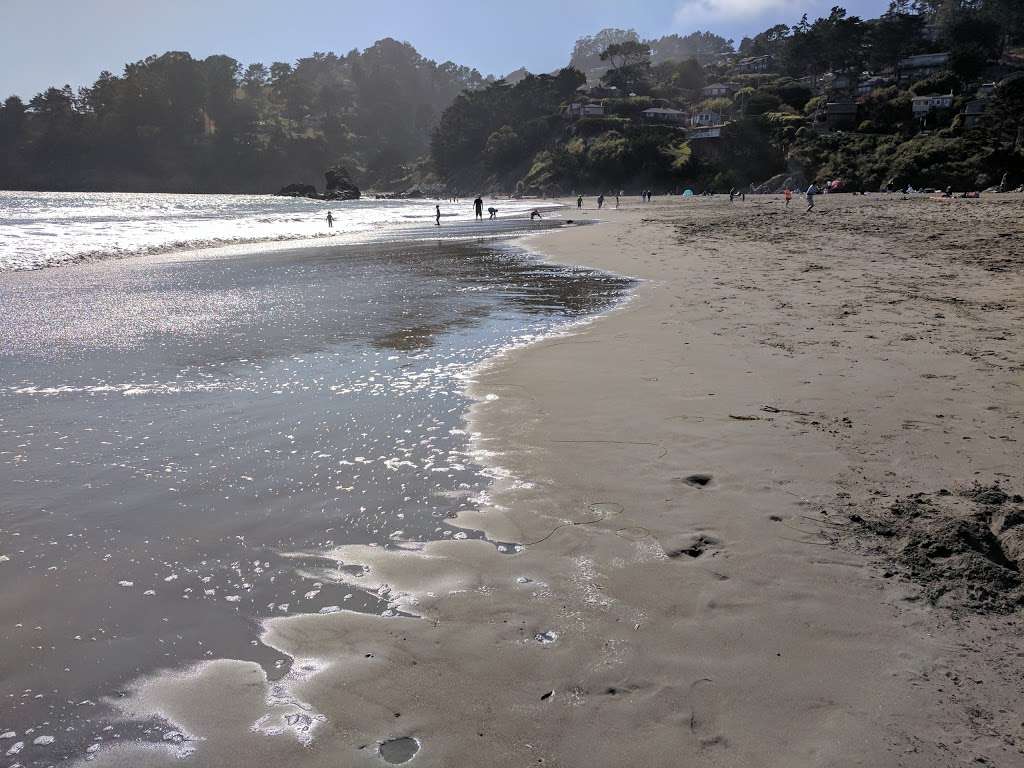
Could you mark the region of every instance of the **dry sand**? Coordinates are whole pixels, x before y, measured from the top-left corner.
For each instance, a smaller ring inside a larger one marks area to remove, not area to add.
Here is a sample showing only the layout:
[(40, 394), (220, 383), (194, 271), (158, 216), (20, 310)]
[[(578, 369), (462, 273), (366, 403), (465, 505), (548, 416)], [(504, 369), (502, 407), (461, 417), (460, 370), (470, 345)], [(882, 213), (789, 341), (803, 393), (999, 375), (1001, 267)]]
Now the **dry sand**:
[[(994, 507), (957, 493), (975, 482), (1021, 493), (1024, 344), (1024, 202), (1019, 196), (948, 202), (838, 196), (820, 198), (814, 215), (776, 199), (664, 201), (600, 212), (604, 224), (542, 235), (530, 244), (553, 259), (607, 269), (644, 279), (631, 303), (569, 336), (517, 351), (491, 365), (473, 386), (482, 399), (471, 416), (478, 447), (506, 472), (486, 510), (461, 522), (527, 547), (512, 557), (481, 541), (443, 542), (397, 554), (349, 547), (337, 559), (370, 566), (363, 582), (388, 586), (419, 619), (340, 614), (274, 619), (265, 641), (297, 657), (296, 670), (279, 685), (268, 685), (259, 666), (225, 660), (139, 684), (125, 710), (162, 713), (180, 728), (195, 766), (379, 766), (382, 739), (411, 736), (422, 743), (415, 766), (895, 766), (1024, 765), (1024, 654), (1019, 609), (987, 596), (978, 574), (940, 579), (904, 553), (912, 532), (949, 518), (985, 523), (1005, 548), (996, 551), (1013, 589), (1012, 536), (1005, 535), (1021, 505), (1010, 497)], [(127, 748), (99, 753), (96, 765), (173, 765), (173, 750)], [(927, 550), (928, 563), (958, 563), (949, 553)]]

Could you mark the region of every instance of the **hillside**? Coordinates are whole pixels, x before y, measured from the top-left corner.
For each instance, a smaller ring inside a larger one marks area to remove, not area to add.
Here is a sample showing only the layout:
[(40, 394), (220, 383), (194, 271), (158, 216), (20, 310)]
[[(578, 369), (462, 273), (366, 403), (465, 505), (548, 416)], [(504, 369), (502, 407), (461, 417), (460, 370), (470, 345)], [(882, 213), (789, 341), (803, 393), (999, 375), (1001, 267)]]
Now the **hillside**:
[(322, 184), (324, 169), (340, 160), (355, 173), (363, 186), (391, 186), (408, 172), (405, 166), (425, 154), (431, 132), (442, 112), (460, 92), (481, 87), (485, 81), (478, 71), (448, 62), (441, 64), (422, 58), (411, 45), (386, 38), (363, 51), (346, 54), (316, 53), (295, 63), (253, 64), (246, 67), (226, 55), (197, 60), (186, 52), (170, 52), (127, 65), (121, 75), (103, 72), (92, 86), (73, 92), (69, 87), (48, 89), (26, 103), (14, 95), (0, 105), (0, 187), (8, 189), (235, 192), (271, 192), (290, 182)]
[(829, 16), (790, 27), (778, 25), (736, 46), (708, 32), (644, 42), (633, 30), (606, 30), (577, 42), (570, 66), (552, 75), (531, 75), (513, 84), (500, 81), (460, 96), (443, 115), (431, 145), (434, 166), (448, 185), (459, 190), (490, 189), (509, 193), (546, 194), (643, 188), (724, 192), (732, 188), (774, 190), (816, 181), (851, 191), (951, 186), (962, 191), (1024, 185), (1024, 61), (1012, 43), (1024, 41), (1024, 8), (1015, 2), (987, 0), (968, 8), (953, 9), (949, 3), (896, 4), (879, 19), (864, 20), (835, 7)]

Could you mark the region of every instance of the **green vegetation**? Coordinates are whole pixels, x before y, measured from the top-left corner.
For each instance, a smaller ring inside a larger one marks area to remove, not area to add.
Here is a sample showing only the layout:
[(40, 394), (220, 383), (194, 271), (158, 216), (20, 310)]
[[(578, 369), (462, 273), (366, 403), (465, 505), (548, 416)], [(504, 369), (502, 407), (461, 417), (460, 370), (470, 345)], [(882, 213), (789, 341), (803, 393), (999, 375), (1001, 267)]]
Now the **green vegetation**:
[[(865, 21), (836, 6), (826, 17), (773, 27), (733, 48), (733, 43), (708, 32), (643, 41), (634, 30), (608, 29), (577, 42), (570, 66), (553, 75), (530, 76), (512, 86), (500, 82), (458, 99), (444, 114), (432, 144), (432, 157), (439, 176), (456, 189), (546, 194), (644, 187), (726, 190), (774, 179), (842, 179), (848, 189), (953, 185), (963, 189), (983, 188), (1003, 181), (1024, 182), (1024, 164), (1016, 135), (1024, 120), (1024, 108), (1007, 47), (1024, 37), (1024, 23), (1017, 0), (975, 0), (968, 4), (944, 0), (897, 0), (883, 17)], [(986, 80), (1002, 84), (985, 96), (983, 117), (967, 123), (962, 113)], [(941, 52), (938, 64), (904, 65), (909, 56)], [(914, 97), (951, 95), (951, 99), (914, 110)], [(500, 163), (490, 160), (501, 146)]]
[(195, 61), (188, 53), (169, 53), (129, 65), (118, 77), (105, 71), (89, 89), (52, 88), (26, 102), (11, 96), (0, 108), (0, 185), (7, 188), (273, 192), (285, 183), (318, 181), (324, 168), (341, 163), (364, 189), (540, 194), (640, 188), (718, 190), (784, 180), (841, 179), (853, 190), (912, 185), (969, 188), (1024, 183), (1024, 55), (1013, 46), (1024, 44), (1024, 3), (1016, 0), (896, 0), (881, 18), (863, 20), (836, 6), (826, 17), (773, 27), (738, 44), (707, 31), (643, 41), (634, 30), (608, 29), (578, 41), (565, 68), (550, 74), (511, 73), (507, 80), (486, 79), (473, 69), (425, 60), (410, 45), (388, 39), (349, 54), (318, 53), (294, 63), (244, 66), (223, 55)]
[(320, 183), (325, 169), (339, 160), (365, 185), (390, 187), (408, 180), (411, 169), (428, 149), (430, 133), (443, 111), (461, 91), (481, 87), (485, 82), (477, 70), (425, 60), (410, 45), (386, 39), (363, 51), (346, 54), (318, 53), (294, 63), (254, 64), (247, 67), (224, 55), (196, 61), (188, 53), (172, 52), (127, 65), (120, 76), (105, 71), (92, 86), (75, 93), (68, 87), (49, 89), (25, 103), (13, 95), (0, 106), (0, 186), (10, 189), (269, 192), (291, 182)]

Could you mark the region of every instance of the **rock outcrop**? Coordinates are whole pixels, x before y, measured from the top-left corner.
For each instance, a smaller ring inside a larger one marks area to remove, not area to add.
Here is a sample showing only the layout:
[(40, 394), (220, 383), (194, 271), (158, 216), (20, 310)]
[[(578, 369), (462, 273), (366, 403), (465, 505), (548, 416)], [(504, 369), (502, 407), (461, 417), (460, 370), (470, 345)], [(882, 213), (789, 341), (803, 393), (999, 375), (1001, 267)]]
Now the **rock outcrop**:
[(326, 190), (320, 194), (313, 185), (297, 183), (286, 185), (277, 194), (278, 196), (297, 197), (320, 200), (337, 201), (359, 199), (361, 195), (360, 191), (353, 181), (344, 167), (337, 165), (325, 171)]
[(317, 198), (318, 194), (316, 188), (312, 185), (297, 183), (290, 184), (282, 188), (277, 194), (277, 196), (298, 197)]
[(360, 198), (360, 190), (351, 179), (346, 169), (339, 164), (325, 171), (326, 190), (321, 198), (328, 200), (354, 200)]

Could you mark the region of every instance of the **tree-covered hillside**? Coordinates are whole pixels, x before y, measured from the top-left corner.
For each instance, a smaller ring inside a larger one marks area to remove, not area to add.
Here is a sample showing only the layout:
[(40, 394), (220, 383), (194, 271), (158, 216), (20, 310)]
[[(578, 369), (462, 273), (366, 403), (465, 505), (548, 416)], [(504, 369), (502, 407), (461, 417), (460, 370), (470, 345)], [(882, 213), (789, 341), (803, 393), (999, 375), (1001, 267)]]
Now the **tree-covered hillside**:
[(10, 189), (268, 192), (290, 182), (320, 183), (324, 169), (341, 159), (366, 184), (388, 185), (427, 150), (431, 132), (443, 111), (460, 92), (481, 87), (485, 81), (478, 71), (451, 63), (438, 64), (423, 58), (410, 45), (385, 38), (366, 50), (341, 55), (318, 53), (293, 63), (243, 65), (226, 55), (197, 60), (185, 52), (170, 52), (127, 65), (119, 76), (104, 71), (92, 86), (73, 92), (69, 87), (49, 89), (25, 103), (13, 95), (0, 106), (0, 187)]
[(736, 44), (708, 30), (644, 40), (634, 30), (606, 29), (578, 41), (563, 70), (532, 75), (523, 68), (496, 82), (467, 67), (425, 60), (408, 44), (388, 39), (342, 56), (321, 52), (293, 63), (243, 65), (225, 55), (196, 60), (186, 53), (172, 52), (127, 65), (120, 76), (106, 72), (88, 89), (52, 88), (26, 102), (11, 96), (0, 107), (0, 189), (272, 192), (289, 183), (318, 183), (325, 168), (341, 164), (361, 187), (385, 191), (551, 194), (579, 190), (770, 187), (779, 183), (836, 180), (851, 189), (952, 185), (966, 189), (1024, 183), (1024, 50), (1024, 0), (896, 0), (878, 19), (861, 19), (836, 6), (823, 18), (769, 28)]
[(1024, 181), (1024, 59), (1012, 46), (1024, 43), (1024, 3), (1016, 0), (895, 0), (887, 13), (876, 19), (861, 19), (836, 6), (826, 17), (776, 26), (734, 45), (709, 31), (645, 41), (633, 30), (609, 29), (578, 41), (568, 67), (553, 75), (530, 76), (512, 85), (501, 81), (458, 98), (444, 114), (432, 142), (432, 156), (437, 172), (451, 187), (537, 194), (644, 187), (724, 190), (769, 184), (839, 181), (847, 189), (953, 185), (963, 190)]

